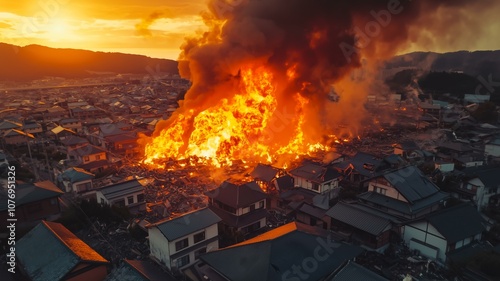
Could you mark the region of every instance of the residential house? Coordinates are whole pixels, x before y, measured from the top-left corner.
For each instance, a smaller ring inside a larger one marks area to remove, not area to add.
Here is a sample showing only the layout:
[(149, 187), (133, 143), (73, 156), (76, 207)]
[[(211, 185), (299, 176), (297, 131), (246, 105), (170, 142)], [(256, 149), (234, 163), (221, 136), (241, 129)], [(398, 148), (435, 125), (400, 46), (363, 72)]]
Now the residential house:
[(324, 280), (330, 277), (347, 262), (354, 259), (364, 251), (359, 247), (345, 244), (334, 241), (326, 230), (321, 229), (296, 222), (292, 222), (269, 231), (256, 237), (232, 246), (207, 253), (199, 257), (204, 264), (198, 267), (198, 272), (202, 272), (209, 280), (255, 280), (264, 281), (287, 280)]
[(404, 226), (404, 232), (403, 237), (405, 242), (411, 250), (418, 250), (420, 255), (443, 262), (447, 261), (447, 253), (460, 248), (480, 239), (485, 228), (483, 224), (483, 218), (476, 208), (470, 204), (462, 204), (444, 209), (426, 216), (422, 219), (410, 222)]
[(76, 136), (70, 136), (61, 141), (61, 142), (65, 147), (64, 151), (67, 155), (71, 149), (72, 150), (76, 149), (80, 147), (83, 147), (89, 144), (88, 140), (84, 138)]
[(101, 109), (95, 107), (90, 105), (87, 105), (83, 106), (70, 109), (71, 117), (72, 117), (81, 121), (95, 120), (101, 118), (107, 117), (107, 116), (106, 112)]
[(399, 232), (398, 225), (400, 222), (397, 218), (381, 211), (357, 203), (351, 204), (339, 202), (325, 213), (331, 218), (331, 228), (338, 236), (343, 237), (348, 241), (361, 245), (371, 250), (382, 252), (388, 247), (393, 237), (399, 237)]
[(51, 134), (49, 135), (55, 140), (62, 141), (66, 139), (67, 138), (72, 137), (76, 135), (76, 132), (73, 131), (69, 129), (65, 128), (61, 126), (58, 126), (50, 130)]
[(137, 180), (139, 179), (134, 179), (126, 181), (106, 186), (99, 188), (96, 192), (96, 197), (98, 202), (102, 204), (110, 205), (126, 206), (131, 212), (144, 211), (146, 206), (145, 198), (144, 193), (144, 186), (146, 183), (145, 179)]
[(33, 134), (31, 135), (37, 136), (43, 133), (43, 130), (42, 125), (36, 122), (25, 122), (20, 130), (26, 133)]
[(27, 142), (35, 139), (35, 137), (31, 134), (15, 129), (11, 129), (3, 134), (3, 139), (6, 145), (15, 145), (19, 146), (23, 145), (27, 145)]
[(4, 120), (4, 121), (0, 123), (0, 134), (3, 135), (8, 131), (9, 131), (12, 129), (22, 130), (22, 124), (20, 123), (15, 122), (7, 120)]
[(53, 106), (53, 107), (46, 109), (43, 113), (44, 122), (45, 121), (55, 121), (69, 117), (69, 112), (65, 109), (59, 106)]
[(104, 142), (106, 146), (111, 152), (127, 156), (133, 156), (138, 154), (138, 144), (137, 142), (138, 138), (136, 134), (131, 132), (132, 133), (125, 133), (117, 135), (108, 136), (104, 138)]
[(69, 129), (79, 134), (83, 133), (83, 130), (82, 123), (80, 120), (73, 118), (66, 118), (58, 121), (58, 124), (62, 127)]
[(500, 171), (500, 167), (496, 166), (484, 166), (480, 167), (473, 167), (467, 168), (461, 171), (463, 175), (461, 184), (455, 191), (460, 199), (471, 200), (476, 205), (478, 210), (481, 210), (489, 206), (497, 195), (500, 194), (500, 183), (499, 179)]
[(250, 173), (250, 175), (253, 179), (261, 188), (263, 190), (269, 193), (272, 190), (276, 189), (274, 183), (275, 179), (284, 174), (281, 169), (272, 166), (259, 163)]
[(295, 220), (308, 225), (315, 226), (326, 229), (330, 229), (330, 220), (326, 213), (328, 208), (317, 206), (312, 203), (304, 202), (295, 209)]
[(389, 281), (389, 280), (362, 266), (352, 261), (348, 261), (346, 265), (341, 268), (332, 278), (325, 280), (328, 281), (354, 281), (358, 280), (369, 281)]
[(215, 250), (219, 249), (219, 242), (218, 223), (222, 220), (210, 208), (204, 208), (181, 216), (156, 223), (147, 226), (151, 253), (152, 256), (171, 270), (180, 270), (198, 261), (200, 255)]
[[(26, 223), (39, 221), (40, 219), (52, 220), (56, 219), (60, 216), (61, 210), (59, 199), (63, 192), (50, 181), (41, 181), (43, 182), (17, 184), (16, 188), (15, 209), (16, 218), (18, 223)], [(8, 198), (5, 190), (0, 195), (0, 219), (6, 223), (8, 216)]]
[(93, 189), (93, 183), (92, 181), (95, 177), (95, 175), (89, 172), (82, 169), (76, 167), (72, 167), (64, 171), (57, 176), (58, 182), (65, 192), (84, 193)]
[(97, 281), (104, 280), (108, 272), (109, 262), (84, 242), (77, 237), (61, 224), (52, 222), (43, 221), (16, 242), (16, 255), (22, 273), (32, 280), (70, 280), (74, 281), (83, 280), (90, 280)]
[(336, 170), (311, 163), (307, 163), (296, 168), (290, 171), (289, 173), (294, 179), (294, 183), (295, 187), (299, 187), (305, 189), (321, 194), (325, 194), (331, 199), (336, 198), (340, 189), (339, 185), (342, 175), (338, 172)]
[(221, 232), (230, 233), (239, 232), (243, 234), (250, 234), (266, 226), (267, 220), (266, 202), (267, 196), (260, 188), (257, 183), (253, 182), (241, 183), (232, 183), (226, 180), (216, 189), (206, 193), (209, 199), (210, 208), (222, 219)]
[(358, 195), (358, 199), (363, 203), (405, 220), (410, 219), (415, 219), (439, 209), (443, 206), (445, 201), (449, 198), (449, 194), (440, 191), (438, 187), (424, 175), (419, 169), (414, 166), (410, 166), (390, 172), (387, 172), (368, 181), (368, 191)]
[(168, 273), (164, 271), (155, 264), (149, 261), (137, 260), (129, 260), (125, 259), (121, 265), (115, 269), (106, 277), (105, 281), (175, 281), (177, 280)]
[(362, 152), (358, 152), (350, 159), (330, 166), (343, 174), (346, 181), (353, 185), (363, 186), (366, 181), (367, 180), (377, 175), (390, 168), (389, 164), (385, 162), (380, 158), (370, 154)]
[(459, 142), (445, 142), (436, 147), (437, 153), (437, 158), (441, 160), (454, 161), (454, 159), (463, 157), (469, 155), (473, 153), (473, 149), (470, 145)]
[(109, 167), (109, 163), (107, 159), (107, 152), (100, 148), (89, 144), (84, 146), (79, 147), (68, 152), (68, 158), (76, 161), (79, 168), (81, 168), (93, 173), (95, 172), (99, 173), (102, 172)]

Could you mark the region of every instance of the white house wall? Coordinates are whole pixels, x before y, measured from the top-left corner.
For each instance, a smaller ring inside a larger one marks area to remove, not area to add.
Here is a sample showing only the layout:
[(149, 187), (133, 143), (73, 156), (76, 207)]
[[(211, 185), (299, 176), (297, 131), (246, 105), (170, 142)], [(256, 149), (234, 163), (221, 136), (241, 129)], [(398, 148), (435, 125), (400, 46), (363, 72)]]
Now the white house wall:
[[(165, 237), (165, 241), (166, 241), (164, 245), (169, 245), (164, 248), (168, 248), (168, 252), (172, 255), (176, 254), (178, 252), (185, 251), (186, 249), (193, 248), (189, 251), (190, 259), (190, 264), (195, 263), (194, 256), (194, 252), (197, 248), (196, 246), (201, 243), (205, 241), (213, 238), (218, 236), (218, 228), (217, 223), (204, 229), (205, 233), (205, 240), (201, 241), (194, 245), (194, 235), (203, 231), (203, 229), (194, 232), (188, 235), (175, 240), (168, 242)], [(175, 243), (177, 242), (186, 239), (184, 238), (188, 238), (188, 247), (182, 249), (176, 252)], [(207, 244), (207, 252), (218, 249), (218, 241)], [(177, 262), (174, 260), (170, 261), (170, 256), (169, 258), (169, 262), (167, 266), (175, 266)]]
[(165, 245), (169, 245), (168, 241), (158, 228), (154, 227), (148, 229), (149, 242), (150, 246), (151, 255), (166, 265), (170, 268), (170, 253), (169, 248)]
[[(404, 227), (404, 233), (403, 238), (406, 244), (415, 246), (415, 244), (409, 242), (412, 238), (431, 245), (439, 249), (438, 255), (438, 259), (444, 262), (446, 259), (447, 242), (443, 236), (430, 224), (424, 221), (409, 224)], [(417, 249), (421, 250), (418, 248), (410, 248), (412, 250)]]

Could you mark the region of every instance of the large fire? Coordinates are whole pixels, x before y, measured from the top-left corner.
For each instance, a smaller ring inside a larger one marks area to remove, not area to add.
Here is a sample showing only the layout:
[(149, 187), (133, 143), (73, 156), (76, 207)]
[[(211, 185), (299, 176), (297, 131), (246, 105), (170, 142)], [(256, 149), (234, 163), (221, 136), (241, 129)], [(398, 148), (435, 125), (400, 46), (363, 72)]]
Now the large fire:
[(207, 162), (216, 166), (229, 165), (235, 160), (243, 160), (260, 161), (272, 163), (283, 158), (289, 159), (328, 148), (317, 142), (308, 140), (303, 132), (304, 120), (304, 109), (309, 101), (298, 93), (293, 96), (295, 106), (293, 120), (278, 120), (286, 125), (286, 132), (274, 123), (279, 112), (277, 90), (272, 72), (261, 67), (256, 69), (249, 69), (241, 70), (239, 92), (229, 97), (221, 99), (217, 104), (198, 113), (193, 109), (173, 115), (170, 126), (161, 131), (159, 135), (151, 139), (145, 146), (145, 164), (159, 164), (158, 160), (195, 158), (199, 161)]

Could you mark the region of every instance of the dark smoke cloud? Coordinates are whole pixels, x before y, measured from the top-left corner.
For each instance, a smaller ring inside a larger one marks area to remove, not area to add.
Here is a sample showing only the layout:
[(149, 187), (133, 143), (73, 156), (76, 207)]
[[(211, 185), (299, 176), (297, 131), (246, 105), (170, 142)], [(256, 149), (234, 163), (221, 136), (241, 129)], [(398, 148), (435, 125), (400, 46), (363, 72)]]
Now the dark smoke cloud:
[(159, 19), (164, 16), (165, 16), (165, 12), (153, 12), (147, 17), (141, 20), (141, 22), (135, 25), (136, 30), (136, 34), (141, 36), (148, 37), (152, 36), (151, 30), (149, 29), (152, 24)]
[[(449, 11), (463, 11), (473, 3), (490, 1), (456, 0), (435, 1), (431, 0), (407, 1), (387, 0), (383, 1), (367, 0), (355, 0), (343, 1), (321, 0), (308, 1), (304, 0), (225, 0), (211, 0), (209, 4), (210, 12), (204, 15), (207, 24), (211, 29), (200, 37), (188, 39), (183, 47), (180, 68), (181, 74), (194, 82), (187, 98), (199, 99), (198, 95), (211, 95), (219, 86), (228, 82), (231, 75), (235, 75), (241, 67), (251, 62), (257, 62), (273, 69), (284, 76), (288, 68), (296, 64), (296, 78), (289, 86), (289, 93), (301, 92), (305, 95), (324, 94), (330, 89), (330, 85), (347, 74), (354, 68), (360, 67), (362, 57), (373, 58), (392, 55), (402, 47), (415, 34), (410, 34), (411, 27), (422, 17), (431, 20), (434, 13), (445, 7)], [(390, 20), (382, 26), (377, 21), (378, 14), (383, 21), (383, 14), (396, 7), (399, 13), (390, 15)], [(378, 24), (380, 30), (372, 29), (372, 36), (368, 36), (368, 42), (363, 42), (363, 32), (374, 23)], [(222, 28), (215, 23), (219, 20), (226, 21)], [(447, 27), (435, 26), (440, 32)], [(362, 43), (363, 48), (358, 48), (356, 42)], [(428, 26), (432, 26), (432, 22), (427, 22)], [(347, 49), (340, 46), (352, 46)], [(361, 29), (362, 35), (358, 34)]]

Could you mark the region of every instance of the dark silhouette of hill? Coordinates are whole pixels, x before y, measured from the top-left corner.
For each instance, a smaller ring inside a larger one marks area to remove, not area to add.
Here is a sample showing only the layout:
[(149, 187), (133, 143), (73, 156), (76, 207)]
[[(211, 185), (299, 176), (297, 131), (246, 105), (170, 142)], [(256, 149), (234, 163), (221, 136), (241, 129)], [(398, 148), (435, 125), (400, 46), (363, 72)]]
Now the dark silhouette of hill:
[(92, 77), (98, 72), (146, 74), (152, 71), (165, 73), (178, 74), (177, 62), (172, 60), (151, 58), (146, 56), (129, 54), (97, 52), (84, 50), (51, 48), (38, 45), (30, 45), (23, 47), (18, 47), (10, 44), (0, 43), (0, 80), (7, 81), (25, 81), (37, 79), (50, 76), (54, 77), (75, 78), (81, 78)]
[(432, 52), (416, 52), (394, 57), (394, 58), (387, 62), (387, 68), (414, 68), (423, 70), (425, 72), (462, 72), (474, 76), (480, 76), (487, 77), (491, 75), (495, 78), (500, 78), (500, 50), (495, 51), (476, 51), (472, 52), (468, 51), (462, 51), (446, 53), (441, 54)]

